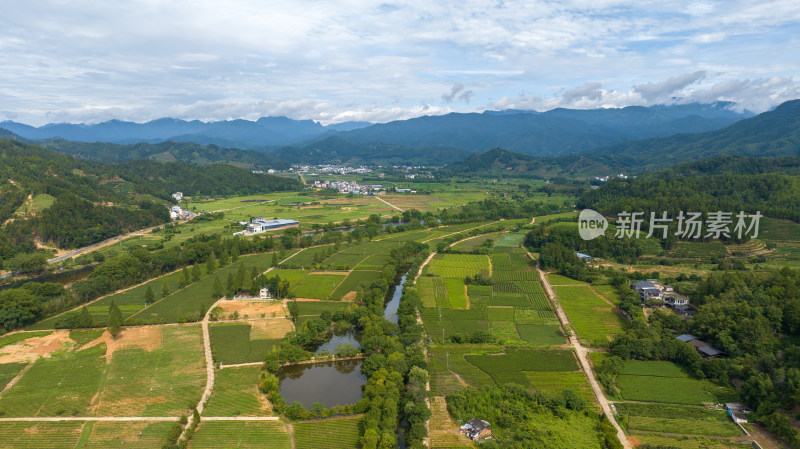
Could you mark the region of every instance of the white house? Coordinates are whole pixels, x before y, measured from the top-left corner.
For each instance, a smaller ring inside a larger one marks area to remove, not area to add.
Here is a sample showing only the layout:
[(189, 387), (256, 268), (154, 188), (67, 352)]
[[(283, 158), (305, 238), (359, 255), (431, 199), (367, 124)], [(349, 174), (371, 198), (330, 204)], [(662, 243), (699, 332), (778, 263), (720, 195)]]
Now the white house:
[(183, 197), (183, 193), (181, 192), (176, 192), (172, 194), (172, 196), (175, 200), (177, 202), (181, 202)]
[(265, 300), (272, 299), (272, 296), (267, 287), (263, 287), (265, 288), (261, 288), (259, 292), (259, 296), (261, 300)]

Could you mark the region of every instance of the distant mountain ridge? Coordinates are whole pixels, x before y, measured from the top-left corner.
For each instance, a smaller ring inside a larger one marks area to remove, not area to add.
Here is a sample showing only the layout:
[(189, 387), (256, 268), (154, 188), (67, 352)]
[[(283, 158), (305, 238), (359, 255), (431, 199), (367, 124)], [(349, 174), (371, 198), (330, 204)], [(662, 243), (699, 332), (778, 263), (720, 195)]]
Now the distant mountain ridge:
[(675, 133), (708, 131), (729, 125), (751, 115), (733, 111), (730, 103), (717, 103), (709, 105), (700, 104), (584, 110), (558, 109), (544, 112), (513, 110), (476, 113), (455, 113), (439, 116), (426, 116), (380, 124), (361, 122), (348, 122), (324, 126), (312, 120), (296, 120), (285, 117), (263, 117), (255, 121), (233, 120), (213, 122), (189, 121), (167, 118), (141, 123), (112, 120), (96, 124), (48, 124), (38, 128), (10, 121), (0, 122), (0, 126), (26, 139), (43, 140), (58, 138), (80, 142), (107, 142), (125, 144), (144, 142), (157, 143), (165, 141), (186, 142), (230, 148), (269, 150), (287, 146), (301, 148), (335, 136), (353, 144), (356, 151), (364, 144), (425, 148), (459, 148), (468, 152), (500, 147), (527, 154), (544, 156), (583, 152), (633, 139), (670, 135)]
[(599, 158), (633, 167), (659, 168), (683, 162), (728, 155), (762, 157), (800, 156), (800, 100), (789, 100), (773, 110), (740, 121), (722, 129), (694, 134), (677, 134), (666, 137), (627, 142), (596, 149), (586, 155)]

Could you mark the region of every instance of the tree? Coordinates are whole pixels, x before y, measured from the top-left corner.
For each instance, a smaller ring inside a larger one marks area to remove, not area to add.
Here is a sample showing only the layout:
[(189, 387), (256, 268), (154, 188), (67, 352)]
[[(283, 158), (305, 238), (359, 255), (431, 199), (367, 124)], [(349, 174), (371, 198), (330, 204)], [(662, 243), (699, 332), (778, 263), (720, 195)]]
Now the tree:
[(116, 338), (121, 332), (123, 318), (120, 310), (112, 298), (109, 308), (108, 330), (112, 337)]
[(200, 280), (202, 276), (202, 272), (199, 264), (195, 264), (193, 267), (192, 272), (192, 278), (193, 282), (196, 282)]
[(229, 298), (233, 298), (235, 292), (234, 287), (235, 289), (235, 282), (234, 277), (232, 273), (229, 273), (228, 275), (226, 287), (226, 296)]
[(223, 291), (221, 282), (218, 276), (215, 276), (215, 280), (212, 292), (212, 297), (215, 301), (216, 300), (220, 299), (223, 295)]
[(170, 292), (169, 285), (166, 279), (163, 279), (162, 282), (162, 297), (166, 297)]
[(278, 256), (277, 258), (277, 253), (273, 253), (273, 255), (271, 265), (273, 267), (277, 266), (279, 263)]
[(243, 264), (240, 264), (235, 277), (234, 290), (238, 292), (238, 291), (242, 290), (243, 283), (247, 274), (246, 269)]
[(145, 304), (148, 304), (154, 301), (154, 293), (150, 285), (148, 285), (147, 289), (144, 296), (145, 300)]
[(190, 276), (188, 268), (185, 265), (182, 270), (181, 280), (180, 278), (179, 285), (183, 288), (184, 288), (189, 285), (190, 281)]
[(76, 327), (83, 328), (88, 328), (93, 326), (93, 320), (89, 311), (86, 306), (83, 306), (79, 315), (76, 323)]
[(216, 270), (217, 266), (217, 259), (214, 253), (212, 252), (209, 257), (206, 263), (206, 270), (207, 274), (213, 273)]

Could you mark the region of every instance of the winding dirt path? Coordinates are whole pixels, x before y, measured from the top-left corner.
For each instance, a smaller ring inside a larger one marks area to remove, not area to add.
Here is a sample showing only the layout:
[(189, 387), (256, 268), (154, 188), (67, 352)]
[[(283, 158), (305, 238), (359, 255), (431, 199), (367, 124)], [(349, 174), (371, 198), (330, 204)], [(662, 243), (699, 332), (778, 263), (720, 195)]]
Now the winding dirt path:
[[(608, 419), (617, 430), (617, 436), (625, 449), (632, 449), (632, 446), (627, 437), (617, 422), (608, 402), (596, 378), (588, 357), (589, 350), (582, 345), (573, 330), (568, 338), (578, 357), (582, 371), (584, 371), (594, 393), (603, 411)], [(537, 266), (540, 278), (547, 294), (550, 298), (560, 322), (565, 329), (572, 327), (567, 317), (560, 304), (556, 299), (556, 295), (547, 278), (545, 273)]]

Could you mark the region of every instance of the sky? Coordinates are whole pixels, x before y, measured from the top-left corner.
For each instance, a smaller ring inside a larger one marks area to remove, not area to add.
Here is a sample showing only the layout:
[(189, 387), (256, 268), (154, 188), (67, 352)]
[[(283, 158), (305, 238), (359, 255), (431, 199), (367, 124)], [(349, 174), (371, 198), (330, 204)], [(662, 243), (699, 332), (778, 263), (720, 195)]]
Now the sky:
[(800, 95), (800, 3), (796, 0), (737, 1), (576, 0), (556, 1), (445, 1), (418, 0), (384, 3), (359, 0), (325, 1), (155, 0), (86, 1), (82, 0), (35, 0), (3, 6), (0, 18), (0, 118), (39, 126), (46, 123), (93, 123), (113, 119), (141, 122), (164, 117), (209, 121), (280, 116), (331, 123), (350, 121), (384, 122), (424, 115), (506, 109), (599, 108), (696, 102), (735, 101), (737, 110), (762, 112)]

